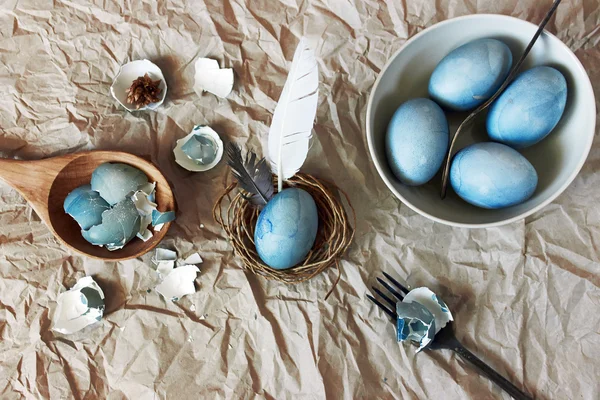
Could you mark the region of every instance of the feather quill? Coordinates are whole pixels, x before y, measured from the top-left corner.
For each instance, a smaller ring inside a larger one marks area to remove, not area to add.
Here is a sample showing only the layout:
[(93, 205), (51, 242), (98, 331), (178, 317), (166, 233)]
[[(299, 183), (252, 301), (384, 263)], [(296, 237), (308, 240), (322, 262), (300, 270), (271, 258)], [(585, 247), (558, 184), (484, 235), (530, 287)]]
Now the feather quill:
[(282, 191), (282, 183), (296, 174), (306, 159), (309, 148), (309, 142), (316, 114), (318, 97), (318, 67), (313, 51), (309, 48), (304, 38), (302, 38), (295, 52), (289, 74), (274, 112), (273, 118), (268, 137), (268, 152), (272, 170), (278, 177), (278, 191)]
[(249, 150), (245, 161), (243, 158), (241, 149), (236, 143), (229, 143), (227, 147), (228, 164), (230, 167), (241, 188), (250, 194), (243, 197), (256, 207), (263, 208), (272, 197), (274, 193), (274, 189), (271, 172), (264, 158), (257, 161), (257, 155)]

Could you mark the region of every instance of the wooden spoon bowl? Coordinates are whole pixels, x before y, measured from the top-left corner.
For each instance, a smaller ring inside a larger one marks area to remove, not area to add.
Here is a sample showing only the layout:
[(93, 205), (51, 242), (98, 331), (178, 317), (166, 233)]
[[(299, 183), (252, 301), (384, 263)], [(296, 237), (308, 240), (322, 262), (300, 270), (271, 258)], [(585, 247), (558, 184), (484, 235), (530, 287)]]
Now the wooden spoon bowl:
[(136, 237), (120, 250), (110, 251), (103, 247), (95, 246), (86, 241), (81, 234), (81, 229), (75, 220), (63, 210), (63, 204), (66, 197), (72, 190), (82, 185), (90, 183), (92, 173), (101, 163), (116, 162), (128, 164), (142, 170), (151, 182), (156, 182), (156, 202), (160, 211), (176, 210), (174, 195), (168, 182), (159, 170), (150, 162), (132, 154), (112, 151), (93, 151), (62, 156), (36, 161), (0, 160), (0, 177), (19, 192), (29, 203), (58, 239), (69, 248), (89, 257), (110, 261), (124, 260), (138, 257), (153, 249), (164, 237), (170, 227), (170, 223), (165, 224), (159, 232), (154, 232), (152, 238), (145, 242)]

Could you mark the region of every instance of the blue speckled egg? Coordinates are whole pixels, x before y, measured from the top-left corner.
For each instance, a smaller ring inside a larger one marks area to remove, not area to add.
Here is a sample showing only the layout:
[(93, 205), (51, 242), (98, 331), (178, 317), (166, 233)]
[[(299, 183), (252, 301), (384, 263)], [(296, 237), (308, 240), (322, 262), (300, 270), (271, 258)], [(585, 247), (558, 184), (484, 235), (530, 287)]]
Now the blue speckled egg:
[(459, 151), (453, 159), (450, 171), (450, 182), (455, 192), (466, 201), (481, 208), (495, 209), (507, 207), (521, 203), (528, 199), (535, 191), (538, 180), (536, 170), (528, 160), (518, 152), (510, 147), (499, 143), (486, 142), (473, 144)]
[(554, 128), (558, 123), (564, 111), (567, 97), (567, 85), (566, 80), (562, 74), (554, 68), (545, 66), (539, 66), (521, 73), (492, 104), (487, 117), (487, 130), (490, 138), (516, 148), (522, 148), (530, 146), (545, 138)]
[(456, 111), (464, 111), (471, 110), (482, 104), (497, 91), (510, 71), (512, 63), (512, 54), (507, 45), (497, 39), (479, 39), (467, 43), (457, 48), (444, 57), (436, 67), (431, 76), (429, 83), (429, 96), (443, 107)]
[(444, 159), (448, 146), (448, 124), (442, 109), (434, 102), (425, 98), (419, 98), (410, 100), (402, 104), (394, 114), (388, 126), (385, 142), (388, 163), (393, 173), (402, 183), (415, 186), (423, 184), (430, 180), (438, 171)]
[(92, 190), (90, 185), (83, 185), (71, 191), (65, 199), (63, 206), (65, 212), (75, 219), (79, 224), (82, 229), (86, 230), (94, 226), (102, 223), (102, 213), (110, 208), (110, 205), (102, 198), (98, 192)]
[(261, 212), (257, 221), (254, 237), (257, 251), (261, 259), (272, 268), (280, 270), (292, 267), (301, 262), (309, 252), (315, 242), (318, 226), (318, 217), (316, 204), (310, 194), (299, 188), (289, 188), (283, 190), (272, 198)]

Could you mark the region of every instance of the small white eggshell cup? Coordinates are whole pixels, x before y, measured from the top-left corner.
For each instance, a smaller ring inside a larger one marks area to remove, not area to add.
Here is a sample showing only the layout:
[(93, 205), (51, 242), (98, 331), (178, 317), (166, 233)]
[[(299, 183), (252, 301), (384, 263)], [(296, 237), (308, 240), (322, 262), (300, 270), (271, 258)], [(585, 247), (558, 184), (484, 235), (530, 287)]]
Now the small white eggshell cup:
[[(147, 59), (129, 62), (121, 67), (110, 88), (111, 94), (125, 109), (131, 112), (147, 110), (155, 110), (163, 103), (167, 92), (167, 85), (162, 72), (158, 66)], [(160, 101), (148, 105), (143, 107), (137, 108), (132, 104), (127, 101), (127, 92), (134, 80), (146, 74), (147, 73), (152, 80), (156, 80), (160, 79), (161, 83), (159, 87), (161, 90)]]
[[(220, 137), (213, 129), (208, 126), (195, 126), (191, 133), (176, 142), (176, 146), (173, 151), (176, 163), (186, 170), (194, 172), (202, 172), (207, 171), (215, 167), (220, 161), (223, 155), (223, 143)], [(210, 136), (216, 143), (218, 147), (216, 157), (210, 164), (202, 165), (197, 164), (192, 160), (183, 152), (182, 147), (193, 135), (200, 134), (198, 133)]]

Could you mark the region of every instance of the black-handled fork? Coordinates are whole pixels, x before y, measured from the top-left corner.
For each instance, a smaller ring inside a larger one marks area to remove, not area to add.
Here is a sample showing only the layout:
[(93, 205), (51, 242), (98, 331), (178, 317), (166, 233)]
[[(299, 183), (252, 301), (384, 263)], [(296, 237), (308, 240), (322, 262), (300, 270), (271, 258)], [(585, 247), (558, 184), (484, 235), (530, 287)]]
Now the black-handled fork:
[[(486, 376), (514, 398), (518, 400), (531, 400), (531, 397), (519, 389), (468, 350), (456, 339), (453, 327), (452, 322), (448, 322), (445, 327), (440, 330), (426, 348), (434, 350), (450, 349), (456, 353), (465, 360), (472, 364), (478, 371)], [(377, 280), (394, 298), (391, 298), (374, 285), (373, 287), (374, 292), (388, 305), (367, 293), (367, 297), (389, 316), (390, 316), (395, 324), (397, 319), (396, 308), (396, 301), (403, 301), (404, 295), (410, 291), (388, 274), (383, 272), (384, 276), (388, 279), (390, 283), (378, 277)]]

